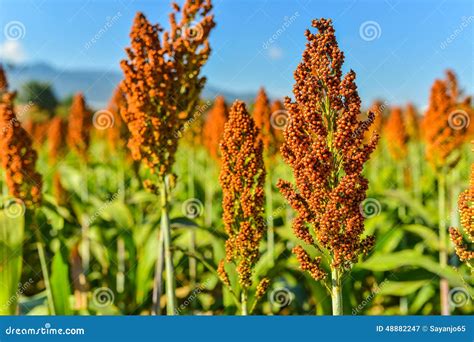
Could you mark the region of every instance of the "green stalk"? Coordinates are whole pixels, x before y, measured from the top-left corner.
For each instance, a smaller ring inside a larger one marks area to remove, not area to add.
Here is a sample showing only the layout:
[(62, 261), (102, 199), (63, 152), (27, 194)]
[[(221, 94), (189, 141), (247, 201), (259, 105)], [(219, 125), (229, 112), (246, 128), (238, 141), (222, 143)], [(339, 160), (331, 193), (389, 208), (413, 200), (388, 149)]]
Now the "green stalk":
[(332, 287), (331, 292), (332, 304), (332, 308), (333, 316), (336, 316), (343, 315), (343, 311), (342, 288), (342, 282), (341, 280), (342, 276), (341, 272), (337, 268), (331, 267), (332, 271), (332, 283), (331, 281)]
[(176, 304), (175, 289), (175, 280), (173, 262), (172, 258), (171, 243), (171, 234), (168, 205), (168, 194), (167, 183), (165, 177), (162, 180), (162, 185), (160, 193), (161, 197), (161, 229), (163, 230), (164, 240), (164, 248), (166, 279), (167, 312), (167, 315), (175, 315)]
[[(81, 234), (82, 238), (81, 249), (82, 263), (84, 274), (88, 273), (90, 264), (90, 241), (89, 237), (90, 233), (89, 224), (89, 217), (86, 213), (82, 215)], [(89, 197), (88, 186), (87, 182), (88, 176), (88, 167), (85, 161), (81, 165), (81, 171), (85, 178), (85, 184), (84, 188), (85, 192), (81, 193), (81, 199), (83, 203), (87, 202)]]
[[(401, 159), (401, 161), (397, 163), (398, 188), (403, 190), (405, 189), (404, 174), (405, 161)], [(406, 216), (406, 209), (405, 205), (401, 204), (398, 208), (398, 215), (400, 219), (404, 219)]]
[(420, 162), (420, 156), (419, 147), (417, 142), (412, 142), (414, 143), (409, 144), (409, 155), (411, 167), (410, 168), (412, 173), (413, 191), (414, 196), (416, 200), (422, 203), (421, 177)]
[(160, 228), (158, 239), (158, 252), (157, 259), (155, 267), (155, 276), (153, 289), (152, 300), (152, 315), (161, 315), (161, 311), (160, 300), (162, 295), (163, 285), (163, 280), (164, 256), (164, 230)]
[[(447, 266), (447, 244), (446, 213), (446, 176), (443, 169), (438, 176), (438, 201), (439, 223), (439, 259), (440, 265), (444, 270)], [(449, 285), (447, 279), (441, 277), (440, 282), (440, 290), (441, 312), (442, 315), (449, 315)]]
[[(194, 165), (193, 158), (189, 157), (188, 160), (188, 198), (194, 198), (195, 194), (194, 179)], [(197, 270), (197, 266), (195, 258), (190, 258), (188, 262), (189, 262), (189, 272), (190, 282), (191, 288), (194, 288), (196, 283)], [(196, 249), (196, 233), (195, 229), (190, 229), (190, 233), (189, 248), (192, 253), (195, 253)], [(190, 304), (193, 306), (196, 305), (194, 301)]]
[(248, 314), (248, 291), (245, 287), (242, 291), (241, 298), (241, 315), (243, 316), (247, 316)]
[(268, 170), (268, 179), (265, 183), (266, 201), (266, 210), (268, 230), (267, 231), (267, 237), (268, 251), (271, 256), (270, 262), (272, 267), (275, 262), (275, 245), (274, 222), (273, 218), (272, 187), (272, 173)]
[(38, 251), (38, 255), (40, 260), (40, 264), (45, 285), (45, 288), (47, 296), (47, 302), (49, 310), (51, 315), (55, 315), (55, 310), (50, 281), (48, 269), (45, 254), (44, 248), (44, 244), (43, 240), (39, 231), (39, 227), (37, 226), (35, 221), (33, 229), (37, 240), (36, 245)]

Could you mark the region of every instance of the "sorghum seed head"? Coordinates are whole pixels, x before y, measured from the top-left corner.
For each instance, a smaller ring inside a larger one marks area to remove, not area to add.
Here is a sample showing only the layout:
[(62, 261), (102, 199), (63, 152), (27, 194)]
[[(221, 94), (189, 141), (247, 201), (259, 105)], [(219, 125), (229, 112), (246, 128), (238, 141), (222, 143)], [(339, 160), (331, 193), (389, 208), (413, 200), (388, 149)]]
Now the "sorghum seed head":
[(228, 238), (226, 242), (226, 258), (228, 262), (233, 262), (239, 275), (239, 283), (246, 288), (251, 286), (251, 271), (259, 256), (259, 245), (265, 230), (265, 223), (263, 215), (265, 170), (263, 159), (263, 145), (258, 135), (258, 131), (253, 120), (249, 115), (243, 102), (236, 101), (230, 109), (229, 119), (225, 125), (224, 135), (221, 144), (222, 163), (220, 175), (220, 182), (223, 193), (223, 221)]
[[(362, 175), (363, 166), (376, 146), (379, 137), (374, 133), (368, 143), (364, 144), (364, 137), (374, 119), (374, 113), (369, 113), (369, 122), (363, 122), (359, 120), (361, 102), (357, 90), (354, 71), (350, 71), (343, 78), (342, 67), (344, 56), (338, 46), (331, 20), (322, 19), (313, 21), (313, 26), (319, 31), (316, 35), (307, 30), (306, 35), (308, 42), (301, 61), (294, 74), (295, 80), (294, 90), (295, 102), (287, 98), (285, 104), (290, 116), (284, 132), (285, 140), (281, 150), (284, 160), (291, 166), (296, 182), (294, 186), (289, 182), (280, 180), (277, 185), (297, 214), (293, 222), (293, 229), (297, 237), (319, 249), (324, 249), (330, 254), (332, 267), (343, 268), (357, 261), (358, 255), (367, 251), (373, 243), (373, 237), (362, 238), (364, 231), (364, 218), (360, 210), (360, 204), (365, 199), (368, 182)], [(293, 249), (303, 269), (309, 271), (314, 279), (320, 280), (326, 275), (320, 267), (320, 258), (312, 260), (300, 245)], [(314, 232), (315, 240), (310, 232), (310, 227)]]

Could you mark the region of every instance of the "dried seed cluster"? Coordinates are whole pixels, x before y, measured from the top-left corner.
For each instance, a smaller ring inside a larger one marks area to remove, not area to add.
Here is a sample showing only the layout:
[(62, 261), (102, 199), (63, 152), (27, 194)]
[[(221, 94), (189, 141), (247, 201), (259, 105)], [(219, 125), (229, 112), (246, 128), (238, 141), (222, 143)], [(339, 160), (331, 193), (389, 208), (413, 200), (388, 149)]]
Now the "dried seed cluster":
[(92, 125), (92, 113), (86, 104), (84, 96), (82, 93), (77, 93), (73, 98), (69, 116), (68, 131), (67, 140), (69, 147), (79, 155), (82, 159), (87, 159), (87, 153), (90, 142), (90, 132)]
[(0, 79), (2, 92), (0, 102), (0, 159), (5, 172), (6, 181), (10, 195), (23, 201), (27, 207), (31, 208), (38, 205), (41, 201), (42, 179), (41, 175), (36, 171), (35, 166), (37, 159), (37, 154), (32, 145), (32, 141), (28, 134), (22, 127), (16, 116), (14, 109), (14, 100), (16, 96), (16, 92), (9, 92), (5, 75), (2, 68), (0, 68)]
[(408, 136), (401, 108), (397, 107), (393, 107), (386, 123), (384, 132), (386, 136), (388, 144), (388, 148), (390, 153), (395, 160), (403, 159), (406, 158), (408, 150), (407, 148)]
[[(201, 68), (207, 61), (210, 51), (208, 36), (215, 24), (212, 15), (208, 15), (212, 8), (210, 0), (187, 0), (181, 10), (177, 4), (173, 4), (173, 11), (169, 16), (170, 30), (164, 32), (160, 25), (152, 25), (142, 13), (137, 13), (130, 33), (131, 47), (126, 49), (128, 58), (120, 63), (125, 78), (121, 84), (122, 91), (126, 94), (127, 110), (121, 114), (130, 132), (128, 145), (135, 160), (141, 160), (155, 173), (161, 177), (170, 173), (173, 165), (179, 137), (175, 132), (179, 132), (193, 111), (199, 100), (199, 95), (205, 83), (205, 78), (199, 76)], [(177, 14), (181, 13), (181, 21), (177, 21)]]
[(57, 162), (64, 154), (66, 149), (66, 140), (68, 129), (67, 123), (61, 116), (55, 116), (51, 121), (49, 125), (48, 131), (49, 157), (49, 162), (53, 164)]
[(215, 100), (214, 104), (212, 108), (209, 112), (203, 127), (203, 141), (205, 146), (208, 150), (211, 156), (216, 160), (220, 160), (220, 154), (219, 145), (221, 141), (225, 126), (225, 124), (228, 118), (228, 109), (223, 96), (218, 96)]
[(405, 126), (407, 135), (409, 140), (412, 141), (416, 141), (419, 139), (420, 131), (419, 133), (420, 127), (420, 121), (419, 116), (418, 116), (416, 107), (411, 103), (409, 103), (406, 107), (404, 112)]
[(126, 110), (126, 101), (125, 96), (120, 86), (118, 86), (114, 91), (111, 99), (108, 105), (107, 111), (111, 113), (113, 117), (113, 123), (106, 131), (108, 143), (112, 150), (116, 150), (118, 148), (121, 141), (128, 141), (128, 131), (123, 121), (122, 122), (121, 112)]
[[(471, 172), (469, 188), (460, 194), (458, 202), (458, 207), (461, 219), (461, 224), (464, 228), (464, 230), (470, 244), (474, 244), (474, 163), (471, 167)], [(455, 246), (456, 253), (459, 257), (461, 261), (470, 261), (474, 259), (474, 250), (470, 250), (465, 243), (461, 231), (451, 227), (449, 231), (452, 240)]]
[(224, 136), (221, 144), (222, 162), (220, 181), (223, 193), (223, 221), (228, 238), (226, 242), (226, 260), (235, 264), (239, 277), (240, 284), (245, 288), (251, 287), (252, 282), (251, 277), (252, 269), (259, 256), (259, 245), (265, 231), (265, 225), (263, 208), (264, 204), (264, 189), (265, 171), (263, 159), (263, 145), (258, 136), (258, 130), (253, 120), (249, 115), (243, 102), (236, 101), (230, 111), (229, 119), (225, 126)]
[[(272, 121), (276, 119), (271, 117), (274, 112), (277, 118), (279, 114), (277, 111), (283, 111), (284, 107), (280, 101), (275, 102), (271, 105), (264, 88), (262, 87), (259, 91), (255, 101), (253, 116), (256, 125), (259, 129), (260, 133), (260, 137), (263, 142), (266, 155), (271, 157), (276, 155), (280, 146), (282, 138), (281, 132), (275, 128), (276, 122), (272, 123)], [(282, 117), (282, 120), (287, 119)]]
[(459, 154), (455, 153), (466, 140), (469, 130), (469, 123), (472, 110), (470, 107), (470, 98), (461, 98), (455, 74), (451, 71), (447, 71), (445, 80), (438, 79), (434, 83), (431, 90), (429, 105), (422, 122), (426, 147), (426, 158), (436, 171), (443, 167), (454, 167), (457, 163), (459, 159)]
[[(368, 182), (362, 175), (363, 166), (376, 146), (379, 137), (374, 133), (368, 144), (363, 144), (364, 134), (370, 127), (358, 120), (360, 109), (360, 101), (355, 82), (355, 74), (352, 70), (342, 78), (343, 53), (339, 50), (331, 20), (322, 19), (313, 21), (312, 26), (318, 29), (318, 33), (314, 34), (307, 30), (306, 35), (308, 42), (301, 62), (295, 71), (294, 102), (287, 98), (284, 104), (290, 115), (289, 122), (284, 132), (285, 140), (281, 150), (284, 159), (291, 166), (296, 182), (295, 187), (288, 181), (280, 180), (278, 184), (279, 189), (298, 214), (292, 223), (295, 235), (306, 243), (314, 246), (330, 257), (333, 268), (349, 267), (351, 263), (356, 262), (359, 254), (367, 252), (374, 244), (373, 236), (362, 238), (364, 231), (364, 219), (359, 206), (365, 198)], [(314, 278), (320, 280), (326, 273), (320, 266), (320, 259), (311, 259), (299, 245), (292, 250), (297, 256), (303, 269), (309, 271)], [(369, 119), (374, 120), (374, 114), (369, 112)]]

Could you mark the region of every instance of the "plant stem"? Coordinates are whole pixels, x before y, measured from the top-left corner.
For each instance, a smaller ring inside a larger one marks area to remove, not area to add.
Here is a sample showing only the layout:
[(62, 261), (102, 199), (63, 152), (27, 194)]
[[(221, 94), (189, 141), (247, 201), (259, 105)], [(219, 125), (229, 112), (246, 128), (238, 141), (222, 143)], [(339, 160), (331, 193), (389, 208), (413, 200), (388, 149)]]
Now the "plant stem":
[(243, 290), (242, 288), (241, 299), (241, 315), (244, 316), (248, 315), (248, 307), (247, 309), (248, 301), (248, 290), (244, 288)]
[[(397, 178), (398, 188), (403, 190), (405, 189), (404, 178), (404, 164), (405, 164), (403, 160), (402, 160), (397, 163)], [(406, 211), (405, 213), (405, 208), (403, 204), (402, 204), (398, 206), (398, 218), (402, 221), (405, 217)]]
[(336, 316), (343, 315), (343, 303), (342, 298), (341, 273), (337, 268), (331, 267), (332, 269), (332, 289), (331, 293), (332, 303), (332, 308), (333, 316)]
[(420, 159), (419, 154), (420, 156), (419, 146), (417, 142), (412, 142), (409, 146), (409, 155), (411, 167), (413, 188), (413, 192), (415, 199), (422, 203), (421, 175), (420, 164)]
[(37, 241), (36, 244), (40, 261), (41, 268), (46, 290), (48, 307), (51, 315), (55, 315), (55, 311), (54, 302), (52, 294), (50, 281), (48, 269), (45, 255), (44, 246), (43, 240), (39, 231), (39, 227), (37, 226), (35, 221), (33, 230), (34, 230)]
[(152, 302), (152, 315), (161, 315), (161, 309), (160, 300), (162, 295), (163, 283), (163, 279), (162, 274), (163, 276), (164, 260), (164, 250), (163, 246), (164, 238), (164, 230), (160, 228), (158, 239), (158, 252), (157, 259), (155, 267), (155, 276), (153, 289)]
[[(443, 169), (438, 176), (438, 201), (439, 223), (439, 259), (440, 265), (444, 270), (447, 265), (447, 246), (446, 215), (446, 176)], [(441, 312), (442, 315), (449, 315), (449, 285), (446, 278), (440, 278), (440, 290)]]
[(161, 197), (161, 228), (163, 232), (164, 249), (166, 277), (166, 285), (167, 307), (167, 315), (174, 315), (176, 307), (175, 288), (175, 281), (171, 247), (171, 229), (169, 220), (168, 203), (168, 194), (167, 183), (165, 177), (162, 180), (162, 185), (160, 193)]
[(268, 251), (271, 256), (270, 262), (272, 267), (274, 266), (275, 260), (275, 245), (274, 228), (272, 194), (272, 173), (268, 170), (268, 178), (265, 183), (266, 191), (265, 189), (266, 201), (266, 212), (268, 229), (267, 232), (267, 237)]
[[(195, 198), (194, 175), (194, 161), (192, 156), (188, 156), (188, 198)], [(189, 262), (189, 272), (190, 282), (191, 288), (194, 288), (196, 283), (197, 270), (197, 266), (195, 258), (190, 258), (188, 262)], [(189, 243), (189, 247), (190, 251), (194, 253), (196, 249), (196, 229), (190, 229)], [(191, 304), (193, 307), (195, 304), (195, 300)]]
[[(182, 248), (178, 247), (173, 247), (174, 250), (178, 250), (187, 256), (195, 259), (201, 262), (205, 268), (206, 268), (211, 272), (217, 277), (219, 277), (219, 275), (217, 272), (216, 267), (207, 262), (204, 257), (196, 252), (192, 253)], [(234, 300), (236, 305), (239, 307), (241, 306), (241, 302), (239, 300), (237, 295), (233, 290), (231, 286), (224, 284), (223, 284), (225, 287), (229, 292)]]

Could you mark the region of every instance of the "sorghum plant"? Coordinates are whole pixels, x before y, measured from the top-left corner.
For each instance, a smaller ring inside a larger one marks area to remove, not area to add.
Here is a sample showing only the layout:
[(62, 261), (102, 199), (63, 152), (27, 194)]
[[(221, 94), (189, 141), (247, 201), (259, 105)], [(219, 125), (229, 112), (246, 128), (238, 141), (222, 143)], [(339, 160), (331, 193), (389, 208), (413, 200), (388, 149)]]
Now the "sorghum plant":
[(1, 96), (8, 91), (8, 82), (2, 65), (0, 65), (0, 96)]
[(408, 150), (407, 149), (408, 136), (406, 130), (406, 126), (402, 114), (402, 110), (398, 107), (393, 107), (391, 111), (385, 126), (385, 133), (388, 143), (388, 147), (391, 154), (394, 160), (398, 160), (406, 158)]
[(408, 147), (408, 157), (410, 165), (409, 169), (410, 173), (410, 188), (413, 189), (413, 195), (421, 204), (422, 198), (421, 178), (422, 172), (422, 165), (420, 156), (422, 155), (420, 140), (420, 119), (416, 108), (413, 104), (409, 103), (404, 110), (404, 115), (406, 131), (409, 140)]
[[(165, 31), (158, 25), (152, 25), (141, 12), (136, 14), (130, 35), (132, 46), (126, 49), (128, 58), (120, 63), (124, 74), (124, 79), (121, 84), (121, 88), (125, 95), (127, 110), (121, 114), (130, 132), (128, 144), (134, 159), (142, 161), (155, 177), (146, 181), (145, 185), (150, 189), (160, 193), (162, 210), (161, 223), (160, 246), (163, 245), (166, 270), (167, 313), (173, 315), (176, 311), (174, 268), (172, 262), (170, 229), (168, 209), (169, 197), (168, 178), (171, 173), (178, 144), (179, 132), (190, 116), (199, 100), (199, 95), (205, 83), (205, 78), (200, 76), (200, 70), (209, 57), (210, 49), (208, 38), (210, 32), (214, 25), (213, 16), (209, 14), (212, 8), (210, 0), (187, 0), (181, 10), (177, 4), (173, 4), (173, 11), (169, 16), (170, 29)], [(159, 254), (153, 298), (153, 312), (158, 312), (158, 301), (161, 276), (159, 268), (161, 255)], [(179, 23), (176, 18), (179, 13), (181, 17)]]
[(373, 122), (370, 126), (370, 128), (366, 131), (365, 136), (367, 141), (371, 141), (370, 140), (374, 133), (380, 134), (382, 131), (387, 119), (387, 104), (379, 100), (375, 100), (370, 107), (368, 111), (369, 113), (373, 113), (375, 114)]
[[(471, 171), (469, 188), (460, 194), (458, 202), (458, 207), (461, 218), (461, 222), (469, 244), (474, 244), (474, 163), (471, 167)], [(461, 261), (465, 262), (471, 269), (471, 271), (474, 271), (474, 266), (473, 262), (474, 258), (474, 250), (468, 248), (464, 240), (461, 230), (457, 229), (451, 227), (449, 231), (451, 239), (455, 246), (456, 253)]]
[(54, 170), (53, 181), (53, 189), (54, 195), (56, 199), (59, 204), (64, 204), (64, 188), (62, 187), (61, 178), (59, 173), (57, 169), (59, 159), (64, 155), (66, 151), (67, 123), (62, 117), (57, 116), (51, 120), (48, 131), (49, 156), (49, 160), (48, 160), (52, 167), (57, 168)]
[[(6, 201), (7, 205), (11, 204), (26, 208), (25, 215), (31, 223), (31, 227), (34, 231), (37, 242), (37, 247), (46, 289), (50, 313), (54, 314), (54, 307), (52, 303), (52, 295), (50, 289), (47, 265), (45, 257), (43, 240), (38, 227), (34, 219), (35, 209), (41, 204), (42, 196), (42, 176), (36, 171), (35, 166), (38, 158), (36, 152), (33, 148), (31, 139), (20, 123), (15, 113), (14, 106), (14, 100), (17, 93), (8, 91), (8, 84), (1, 68), (0, 69), (1, 94), (0, 103), (0, 158), (2, 166), (5, 172), (5, 178), (9, 193), (13, 197), (13, 201)], [(23, 214), (21, 209), (15, 209)]]
[(445, 80), (436, 79), (432, 87), (428, 107), (422, 123), (426, 145), (426, 158), (437, 172), (446, 172), (454, 167), (459, 160), (459, 148), (466, 140), (466, 136), (468, 131), (469, 111), (464, 111), (468, 106), (471, 98), (461, 98), (456, 79), (452, 71), (447, 70), (447, 75)]
[(260, 139), (262, 140), (265, 150), (269, 148), (271, 143), (272, 128), (271, 123), (271, 110), (269, 100), (264, 88), (262, 87), (259, 91), (255, 100), (254, 108), (253, 113), (253, 118), (255, 123), (259, 130)]
[[(271, 105), (271, 120), (275, 126), (273, 130), (273, 136), (275, 140), (275, 146), (276, 154), (278, 154), (280, 148), (283, 141), (283, 129), (286, 124), (287, 117), (287, 113), (283, 103), (279, 100), (274, 100)], [(282, 119), (282, 121), (278, 122), (278, 118)]]
[(112, 97), (109, 102), (107, 110), (113, 115), (113, 125), (107, 129), (107, 138), (109, 145), (112, 150), (116, 150), (122, 141), (128, 141), (128, 133), (124, 123), (121, 116), (121, 111), (126, 111), (126, 103), (124, 93), (119, 85), (114, 91)]
[[(404, 120), (401, 108), (397, 107), (393, 107), (390, 111), (390, 114), (386, 122), (384, 129), (384, 133), (386, 140), (388, 149), (393, 160), (396, 161), (397, 181), (398, 188), (403, 189), (405, 185), (405, 180), (406, 160), (408, 152), (408, 137)], [(399, 206), (398, 211), (400, 216), (404, 216), (405, 210), (403, 206)]]
[[(265, 232), (264, 211), (263, 207), (265, 199), (264, 187), (265, 177), (265, 168), (263, 158), (263, 145), (258, 134), (258, 130), (253, 120), (249, 115), (243, 102), (236, 101), (230, 111), (229, 119), (225, 126), (224, 136), (221, 144), (222, 164), (220, 178), (223, 194), (223, 221), (228, 237), (226, 241), (226, 262), (234, 265), (238, 274), (239, 283), (241, 288), (241, 311), (242, 315), (248, 314), (248, 294), (252, 284), (252, 269), (259, 257), (259, 246)], [(219, 275), (224, 284), (230, 287), (230, 282), (224, 267), (224, 260), (219, 265)], [(261, 297), (268, 286), (268, 280), (262, 280), (258, 288), (257, 298)]]
[(67, 141), (70, 148), (80, 156), (83, 160), (87, 160), (87, 153), (90, 142), (90, 130), (92, 126), (92, 114), (89, 108), (87, 107), (83, 93), (76, 93), (73, 99), (70, 111), (69, 118)]
[[(328, 276), (322, 264), (323, 258), (330, 263), (331, 273), (331, 288), (333, 315), (341, 315), (343, 310), (341, 282), (343, 274), (357, 261), (360, 254), (368, 252), (374, 244), (374, 236), (362, 237), (364, 233), (364, 218), (361, 211), (361, 204), (366, 197), (368, 182), (362, 175), (363, 166), (376, 146), (378, 137), (375, 133), (368, 144), (363, 143), (364, 135), (370, 126), (358, 120), (361, 103), (355, 83), (355, 73), (351, 70), (342, 78), (343, 53), (338, 47), (331, 19), (320, 19), (312, 21), (312, 26), (318, 29), (317, 35), (306, 30), (307, 43), (302, 60), (295, 71), (294, 102), (286, 97), (285, 106), (289, 112), (289, 122), (284, 132), (285, 140), (281, 150), (284, 159), (292, 168), (296, 184), (281, 180), (277, 184), (280, 190), (297, 214), (293, 222), (293, 231), (304, 243), (315, 247), (322, 254), (314, 258), (300, 245), (293, 249), (303, 270), (308, 271), (315, 280), (322, 281)], [(374, 114), (369, 113), (369, 120), (373, 122)]]
[[(267, 163), (267, 180), (265, 183), (266, 207), (267, 213), (272, 213), (273, 209), (272, 184), (273, 184), (271, 158), (275, 156), (278, 150), (278, 146), (274, 127), (273, 127), (271, 118), (272, 112), (269, 100), (264, 88), (262, 87), (259, 91), (254, 103), (253, 117), (256, 125), (259, 130), (259, 136), (263, 143), (265, 159)], [(273, 218), (270, 218), (267, 222), (268, 227), (267, 242), (268, 251), (272, 256), (272, 263), (274, 256), (274, 246), (275, 242), (274, 233), (274, 225)]]
[(216, 160), (220, 160), (219, 149), (219, 145), (221, 141), (223, 135), (225, 124), (228, 118), (228, 109), (223, 96), (217, 96), (215, 100), (214, 104), (212, 108), (209, 112), (203, 127), (203, 141), (205, 146), (208, 150), (212, 158)]
[[(439, 228), (440, 249), (439, 253), (440, 265), (445, 268), (448, 264), (448, 248), (447, 225), (446, 219), (447, 213), (446, 179), (450, 172), (460, 159), (460, 148), (466, 140), (468, 134), (469, 112), (469, 98), (461, 99), (456, 77), (453, 72), (448, 70), (445, 80), (436, 80), (432, 86), (428, 108), (422, 122), (426, 147), (426, 158), (435, 171), (437, 176), (438, 200)], [(442, 278), (440, 282), (441, 312), (444, 316), (449, 314), (449, 285), (447, 279)]]
[(405, 122), (406, 132), (410, 141), (414, 141), (418, 140), (420, 132), (419, 131), (420, 120), (418, 116), (416, 107), (411, 103), (408, 103), (404, 111), (404, 116)]
[(2, 96), (0, 103), (0, 156), (3, 167), (5, 171), (5, 176), (10, 195), (17, 199), (22, 201), (28, 208), (33, 208), (41, 203), (42, 176), (35, 170), (35, 166), (37, 159), (37, 153), (32, 147), (32, 142), (29, 136), (21, 125), (15, 114), (13, 102), (16, 96), (16, 92), (5, 92)]

